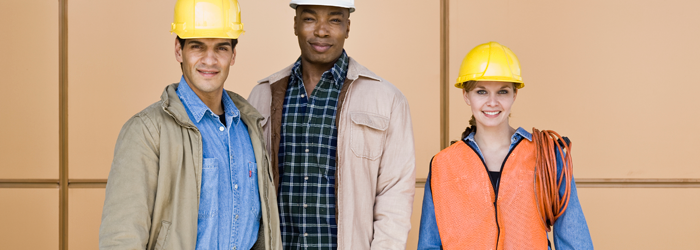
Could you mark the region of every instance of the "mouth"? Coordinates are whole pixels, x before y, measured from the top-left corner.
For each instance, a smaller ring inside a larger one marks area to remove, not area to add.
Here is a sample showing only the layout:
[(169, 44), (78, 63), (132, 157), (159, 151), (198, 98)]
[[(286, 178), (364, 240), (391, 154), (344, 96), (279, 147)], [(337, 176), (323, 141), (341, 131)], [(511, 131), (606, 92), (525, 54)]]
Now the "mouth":
[(498, 116), (502, 111), (482, 111), (482, 112), (486, 117), (493, 118)]
[(197, 72), (206, 78), (211, 78), (217, 75), (220, 72), (217, 70), (211, 70), (201, 69), (197, 69)]
[(318, 52), (319, 53), (323, 53), (329, 50), (332, 46), (331, 44), (323, 43), (309, 43), (314, 51)]

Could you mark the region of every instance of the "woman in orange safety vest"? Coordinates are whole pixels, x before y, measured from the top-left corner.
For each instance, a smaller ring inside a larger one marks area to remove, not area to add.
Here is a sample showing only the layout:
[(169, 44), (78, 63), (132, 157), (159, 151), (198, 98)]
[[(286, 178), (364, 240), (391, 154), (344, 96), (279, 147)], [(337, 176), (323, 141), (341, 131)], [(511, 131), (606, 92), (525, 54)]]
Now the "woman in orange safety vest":
[(440, 152), (433, 158), (425, 188), (419, 236), (418, 249), (547, 249), (551, 245), (546, 233), (553, 227), (554, 244), (557, 250), (574, 249), (593, 249), (590, 233), (580, 205), (572, 175), (569, 141), (552, 131), (539, 131), (535, 129), (531, 133), (522, 128), (512, 128), (509, 123), (510, 112), (519, 91), (524, 85), (520, 73), (519, 61), (510, 49), (494, 41), (474, 47), (463, 60), (456, 86), (461, 88), (465, 102), (471, 107), (472, 115), (470, 126), (463, 134), (463, 138)]

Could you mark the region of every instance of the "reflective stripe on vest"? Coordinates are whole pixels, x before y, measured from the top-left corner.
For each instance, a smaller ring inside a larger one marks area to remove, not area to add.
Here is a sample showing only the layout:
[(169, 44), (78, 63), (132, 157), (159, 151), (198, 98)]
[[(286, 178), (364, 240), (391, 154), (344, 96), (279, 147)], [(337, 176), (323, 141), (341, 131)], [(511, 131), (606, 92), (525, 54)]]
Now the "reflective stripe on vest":
[(535, 143), (523, 139), (506, 158), (501, 175), (498, 196), (496, 196), (484, 163), (476, 152), (463, 141), (458, 141), (435, 156), (432, 163), (431, 178), (431, 187), (435, 209), (436, 219), (443, 249), (547, 249), (546, 230), (536, 206), (534, 188), (535, 152)]

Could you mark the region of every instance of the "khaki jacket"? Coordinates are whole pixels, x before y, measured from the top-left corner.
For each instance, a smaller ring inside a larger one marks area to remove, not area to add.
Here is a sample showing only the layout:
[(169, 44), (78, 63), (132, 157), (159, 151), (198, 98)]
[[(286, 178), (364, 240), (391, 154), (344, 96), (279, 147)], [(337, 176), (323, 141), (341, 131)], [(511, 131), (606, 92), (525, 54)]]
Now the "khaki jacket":
[[(345, 250), (380, 249), (405, 249), (409, 230), (415, 189), (415, 154), (410, 112), (407, 100), (397, 88), (350, 58), (346, 80), (341, 91), (337, 112), (338, 141), (337, 150), (336, 193), (338, 236), (338, 249)], [(249, 102), (262, 113), (266, 144), (271, 156), (273, 175), (277, 189), (279, 184), (278, 160), (277, 155), (280, 143), (280, 134), (283, 102), (292, 66), (290, 66), (260, 81), (250, 95)]]
[[(99, 237), (100, 249), (179, 249), (192, 250), (196, 246), (198, 209), (200, 194), (202, 166), (202, 147), (201, 134), (189, 118), (184, 107), (176, 93), (178, 84), (173, 84), (166, 87), (160, 100), (129, 119), (123, 127), (116, 143), (114, 158), (108, 180)], [(243, 98), (232, 92), (227, 92), (239, 110), (243, 121), (248, 127), (258, 167), (258, 182), (260, 193), (262, 219), (258, 240), (253, 249), (281, 249), (280, 228), (275, 189), (270, 172), (270, 160), (266, 153), (260, 121), (264, 118)]]

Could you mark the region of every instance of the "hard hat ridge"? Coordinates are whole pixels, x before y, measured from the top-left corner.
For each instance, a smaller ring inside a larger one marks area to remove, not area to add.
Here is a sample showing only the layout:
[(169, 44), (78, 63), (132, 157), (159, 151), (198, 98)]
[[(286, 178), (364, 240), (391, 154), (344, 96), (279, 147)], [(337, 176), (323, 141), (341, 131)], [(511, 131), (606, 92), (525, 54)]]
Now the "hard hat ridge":
[(174, 20), (171, 24), (171, 33), (176, 33), (181, 39), (202, 38), (214, 38), (237, 39), (241, 34), (245, 33), (240, 15), (240, 8), (237, 0), (178, 0), (175, 5)]
[(519, 61), (515, 54), (508, 48), (496, 42), (489, 42), (477, 46), (470, 51), (465, 57), (461, 65), (458, 78), (455, 87), (462, 88), (464, 82), (471, 81), (489, 81), (512, 82), (516, 84), (517, 89), (525, 87), (521, 75), (521, 70)]
[(348, 8), (350, 13), (353, 13), (355, 10), (354, 0), (291, 0), (290, 4), (289, 4), (291, 8), (295, 9), (299, 5), (311, 5), (332, 6), (344, 8)]

